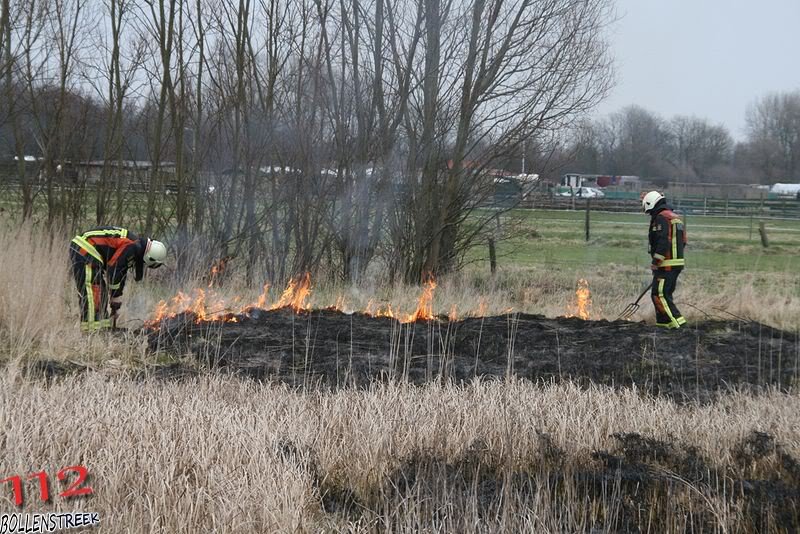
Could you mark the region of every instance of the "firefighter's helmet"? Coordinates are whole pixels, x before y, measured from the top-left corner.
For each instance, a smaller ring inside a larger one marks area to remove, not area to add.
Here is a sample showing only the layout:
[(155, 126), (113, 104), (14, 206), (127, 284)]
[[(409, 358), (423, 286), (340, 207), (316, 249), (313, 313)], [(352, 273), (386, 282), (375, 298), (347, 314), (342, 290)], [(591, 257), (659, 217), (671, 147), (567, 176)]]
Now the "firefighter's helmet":
[(166, 259), (167, 254), (167, 250), (165, 246), (162, 242), (156, 240), (148, 239), (146, 249), (144, 255), (144, 261), (145, 265), (151, 268), (161, 267)]
[(645, 213), (649, 213), (659, 202), (665, 198), (664, 195), (657, 191), (649, 191), (642, 199), (642, 208)]

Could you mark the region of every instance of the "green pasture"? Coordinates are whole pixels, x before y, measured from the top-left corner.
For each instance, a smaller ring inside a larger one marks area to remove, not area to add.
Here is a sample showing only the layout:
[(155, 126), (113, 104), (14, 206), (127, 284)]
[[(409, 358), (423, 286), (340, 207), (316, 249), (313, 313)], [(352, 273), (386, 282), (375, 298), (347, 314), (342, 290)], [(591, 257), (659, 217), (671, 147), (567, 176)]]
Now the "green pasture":
[[(579, 271), (589, 274), (598, 270), (606, 271), (613, 266), (647, 268), (649, 261), (647, 250), (648, 217), (642, 214), (594, 211), (590, 212), (590, 240), (585, 240), (585, 211), (517, 209), (501, 215), (500, 232), (505, 238), (498, 242), (498, 264), (502, 267), (541, 267)], [(687, 268), (697, 272), (720, 273), (755, 273), (796, 275), (800, 269), (800, 220), (780, 219), (764, 219), (769, 240), (769, 248), (762, 247), (758, 230), (760, 219), (756, 217), (732, 217), (690, 215), (684, 217), (690, 243), (686, 251)], [(137, 225), (145, 212), (145, 196), (140, 194), (126, 194), (122, 208), (126, 216), (119, 224)], [(15, 214), (20, 210), (19, 191), (11, 189), (0, 189), (0, 213)], [(82, 208), (80, 227), (92, 225), (96, 192), (87, 190), (81, 192)], [(488, 270), (488, 246), (479, 246), (469, 252), (468, 261), (471, 266)], [(171, 197), (159, 198), (160, 225), (168, 226), (173, 221), (174, 207)], [(34, 206), (35, 218), (42, 219), (46, 213), (46, 198), (40, 190)]]
[[(576, 269), (580, 270), (607, 269), (612, 265), (636, 267), (648, 265), (647, 240), (649, 218), (645, 215), (594, 211), (590, 213), (590, 240), (585, 240), (585, 211), (515, 210), (501, 218), (501, 228), (508, 237), (498, 245), (498, 261), (499, 265), (530, 266), (546, 266), (556, 269)], [(800, 220), (764, 220), (769, 241), (768, 249), (762, 246), (758, 229), (760, 219), (745, 217), (724, 217), (691, 215), (685, 218), (689, 243), (686, 251), (687, 269), (725, 272), (774, 272), (793, 273), (800, 269)], [(476, 250), (475, 260), (480, 263), (488, 262), (488, 250)]]

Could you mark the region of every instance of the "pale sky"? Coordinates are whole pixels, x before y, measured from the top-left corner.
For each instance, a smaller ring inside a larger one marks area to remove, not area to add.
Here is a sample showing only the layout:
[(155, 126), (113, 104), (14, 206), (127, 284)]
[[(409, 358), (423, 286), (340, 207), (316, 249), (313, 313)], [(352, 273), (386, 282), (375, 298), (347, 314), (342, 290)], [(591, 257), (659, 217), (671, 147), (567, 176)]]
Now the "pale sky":
[(616, 0), (619, 20), (611, 30), (612, 52), (616, 59), (617, 85), (598, 109), (595, 116), (601, 116), (631, 104), (637, 104), (666, 118), (678, 114), (698, 116), (727, 126), (735, 140), (744, 138), (745, 111), (749, 103), (770, 92), (800, 89), (800, 0)]

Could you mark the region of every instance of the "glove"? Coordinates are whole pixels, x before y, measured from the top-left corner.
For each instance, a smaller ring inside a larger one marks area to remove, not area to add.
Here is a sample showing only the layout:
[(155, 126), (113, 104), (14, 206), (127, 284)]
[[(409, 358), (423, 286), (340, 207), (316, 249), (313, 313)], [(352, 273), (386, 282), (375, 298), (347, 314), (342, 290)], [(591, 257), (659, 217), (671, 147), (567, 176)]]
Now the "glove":
[(655, 271), (660, 269), (661, 260), (656, 259), (654, 258), (652, 263), (650, 267), (652, 271)]
[(118, 315), (118, 312), (122, 305), (121, 299), (115, 298), (110, 300), (111, 315)]

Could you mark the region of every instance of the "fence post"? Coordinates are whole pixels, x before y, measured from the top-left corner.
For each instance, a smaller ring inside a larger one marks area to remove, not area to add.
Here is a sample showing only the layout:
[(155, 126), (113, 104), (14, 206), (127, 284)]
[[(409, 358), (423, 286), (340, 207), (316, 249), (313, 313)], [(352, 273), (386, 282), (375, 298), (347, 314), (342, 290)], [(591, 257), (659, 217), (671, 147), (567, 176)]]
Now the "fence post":
[(590, 239), (590, 209), (591, 199), (586, 199), (585, 226), (585, 240), (588, 242)]
[(762, 220), (759, 223), (759, 231), (761, 239), (762, 245), (764, 248), (768, 248), (769, 245), (768, 238), (766, 231), (765, 224)]
[(752, 207), (750, 210), (750, 219), (749, 236), (749, 240), (752, 241), (753, 227), (753, 213), (754, 209)]
[(703, 201), (703, 215), (707, 215), (707, 198), (705, 195)]
[(494, 233), (490, 234), (488, 241), (489, 246), (489, 250), (490, 268), (491, 275), (495, 275), (497, 268), (496, 246), (496, 242), (495, 237), (500, 238), (500, 223), (499, 216), (496, 212), (494, 217), (495, 221), (495, 226)]
[(491, 276), (495, 275), (497, 267), (496, 256), (496, 251), (495, 242), (494, 238), (490, 236), (488, 240), (489, 250), (490, 270)]

